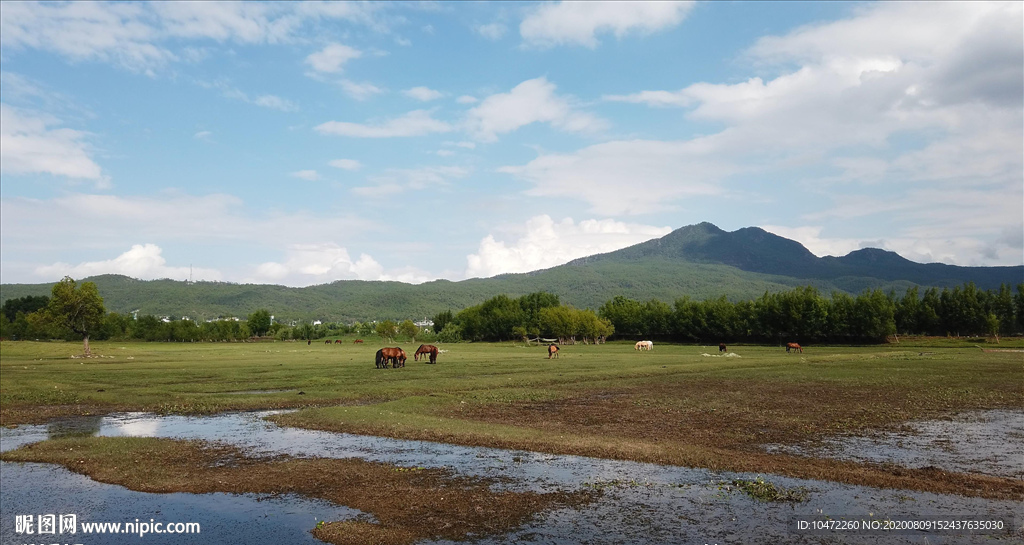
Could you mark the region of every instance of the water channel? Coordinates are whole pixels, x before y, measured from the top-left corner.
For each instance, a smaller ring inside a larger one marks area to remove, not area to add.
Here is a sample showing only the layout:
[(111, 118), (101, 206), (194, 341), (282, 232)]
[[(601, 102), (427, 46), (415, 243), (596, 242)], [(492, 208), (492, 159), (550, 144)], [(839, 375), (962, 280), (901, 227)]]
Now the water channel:
[[(564, 509), (539, 514), (534, 520), (509, 534), (481, 539), (476, 543), (598, 544), (853, 543), (1024, 543), (1024, 502), (973, 498), (900, 490), (889, 490), (760, 474), (778, 487), (806, 489), (808, 500), (795, 503), (758, 501), (727, 485), (734, 479), (755, 479), (759, 475), (717, 472), (690, 468), (384, 438), (280, 427), (263, 419), (270, 411), (197, 417), (161, 416), (139, 413), (62, 420), (39, 426), (29, 425), (0, 431), (0, 450), (63, 435), (139, 436), (220, 441), (236, 445), (251, 453), (340, 458), (354, 457), (406, 466), (446, 467), (465, 475), (502, 478), (495, 486), (518, 490), (546, 491), (596, 486), (605, 491), (600, 500), (580, 510)], [(0, 545), (38, 543), (15, 529), (15, 515), (76, 513), (79, 522), (177, 521), (201, 523), (200, 535), (84, 535), (47, 537), (45, 543), (79, 543), (83, 545), (221, 543), (319, 543), (309, 532), (319, 520), (343, 520), (361, 515), (357, 510), (305, 498), (220, 494), (149, 494), (101, 483), (53, 465), (0, 463)], [(901, 520), (939, 516), (999, 519), (1008, 522), (1006, 530), (996, 533), (875, 533), (852, 532), (811, 533), (795, 531), (796, 519)], [(1023, 436), (1018, 435), (993, 447), (1006, 450), (1020, 462)], [(1020, 479), (1017, 465), (1001, 471), (1002, 464), (995, 460), (996, 472)], [(1020, 412), (995, 417), (1014, 426), (1021, 422)], [(941, 466), (942, 462), (927, 458), (914, 461)]]

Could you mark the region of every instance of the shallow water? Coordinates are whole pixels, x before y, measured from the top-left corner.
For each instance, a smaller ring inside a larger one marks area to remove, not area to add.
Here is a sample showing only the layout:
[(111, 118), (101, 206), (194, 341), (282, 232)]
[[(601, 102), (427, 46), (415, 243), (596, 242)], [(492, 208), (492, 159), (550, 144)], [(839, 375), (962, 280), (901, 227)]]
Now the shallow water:
[(891, 462), (908, 468), (937, 467), (948, 471), (978, 473), (1024, 480), (1024, 412), (1009, 410), (968, 411), (949, 419), (910, 422), (904, 426), (905, 431), (880, 433), (869, 436), (835, 437), (814, 446), (773, 446), (778, 450), (819, 457), (871, 462)]
[[(598, 459), (282, 428), (261, 418), (273, 412), (223, 414), (206, 417), (157, 416), (138, 413), (58, 421), (45, 426), (25, 426), (0, 432), (0, 450), (12, 449), (26, 443), (65, 435), (144, 436), (225, 441), (255, 453), (344, 458), (355, 457), (407, 466), (448, 467), (461, 474), (502, 478), (500, 488), (545, 491), (597, 486), (606, 492), (600, 500), (580, 510), (564, 509), (543, 514), (511, 534), (483, 539), (480, 543), (566, 543), (617, 544), (634, 543), (1020, 543), (1024, 537), (1020, 519), (1024, 502), (1000, 501), (863, 487), (766, 475), (765, 479), (780, 487), (802, 487), (809, 490), (808, 501), (793, 504), (759, 502), (726, 485), (736, 478), (753, 479), (755, 474), (718, 473), (706, 470)], [(189, 521), (202, 523), (202, 540), (188, 541), (188, 536), (79, 536), (73, 543), (253, 543), (309, 541), (317, 520), (340, 520), (358, 515), (354, 510), (294, 497), (258, 501), (256, 496), (171, 494), (146, 494), (97, 483), (53, 465), (3, 463), (0, 467), (3, 491), (0, 543), (28, 543), (13, 530), (16, 514), (77, 513), (80, 521), (128, 521), (139, 520)], [(794, 532), (794, 517), (818, 517), (897, 520), (938, 515), (963, 516), (1008, 520), (1015, 515), (1013, 535), (862, 534), (844, 533), (821, 535)]]

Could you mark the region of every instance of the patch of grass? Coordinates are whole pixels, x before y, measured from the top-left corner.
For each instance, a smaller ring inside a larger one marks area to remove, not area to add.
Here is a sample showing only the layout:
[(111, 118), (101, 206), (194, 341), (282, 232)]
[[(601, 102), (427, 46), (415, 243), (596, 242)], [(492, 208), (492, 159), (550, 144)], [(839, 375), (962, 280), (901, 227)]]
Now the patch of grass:
[[(0, 420), (4, 425), (42, 421), (54, 417), (130, 410), (190, 414), (235, 410), (302, 408), (299, 412), (273, 417), (278, 424), (325, 430), (452, 443), (632, 460), (755, 473), (773, 473), (856, 484), (1013, 499), (1024, 497), (1024, 482), (977, 475), (941, 474), (765, 453), (761, 444), (813, 441), (836, 434), (858, 434), (897, 429), (908, 420), (940, 417), (974, 409), (1024, 408), (1023, 363), (1019, 353), (989, 353), (950, 339), (902, 339), (900, 344), (873, 346), (809, 346), (799, 355), (774, 346), (730, 345), (742, 358), (705, 358), (700, 355), (718, 347), (658, 343), (652, 352), (635, 352), (633, 343), (563, 346), (560, 360), (547, 360), (545, 347), (476, 343), (447, 344), (436, 366), (411, 361), (405, 369), (376, 370), (372, 362), (377, 343), (335, 345), (286, 343), (93, 343), (93, 351), (111, 357), (85, 361), (70, 359), (81, 347), (63, 343), (3, 342), (0, 352)], [(1024, 346), (1022, 339), (1004, 339), (1000, 347)]]
[(806, 488), (798, 487), (787, 489), (766, 481), (761, 476), (757, 476), (754, 480), (735, 479), (730, 484), (754, 499), (765, 502), (803, 502), (808, 499), (809, 493)]

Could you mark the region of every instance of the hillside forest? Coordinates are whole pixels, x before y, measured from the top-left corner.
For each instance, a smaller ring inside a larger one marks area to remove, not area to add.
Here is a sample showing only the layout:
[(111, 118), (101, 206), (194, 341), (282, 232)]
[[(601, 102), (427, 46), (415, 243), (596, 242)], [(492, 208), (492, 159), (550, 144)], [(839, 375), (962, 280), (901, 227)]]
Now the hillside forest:
[[(596, 311), (563, 304), (558, 296), (540, 291), (516, 298), (501, 294), (456, 312), (446, 311), (434, 315), (431, 328), (418, 327), (410, 320), (343, 323), (275, 323), (270, 309), (254, 309), (246, 319), (220, 319), (205, 321), (148, 315), (136, 316), (106, 311), (89, 334), (93, 340), (129, 340), (186, 342), (240, 341), (255, 338), (272, 338), (278, 340), (310, 340), (353, 335), (364, 337), (378, 336), (389, 342), (399, 338), (422, 342), (499, 341), (541, 337), (583, 342), (606, 338), (635, 339), (643, 338), (682, 342), (742, 342), (863, 343), (880, 342), (893, 335), (966, 336), (1004, 336), (1024, 333), (1024, 284), (1017, 285), (1015, 294), (1006, 283), (996, 290), (979, 290), (972, 282), (949, 289), (911, 287), (901, 296), (875, 289), (853, 296), (839, 290), (826, 295), (809, 286), (765, 294), (755, 299), (733, 302), (724, 297), (698, 301), (685, 296), (670, 303), (655, 299), (643, 301), (617, 296), (603, 303)], [(82, 339), (80, 335), (47, 319), (48, 296), (28, 296), (7, 300), (0, 309), (0, 337), (7, 339)]]

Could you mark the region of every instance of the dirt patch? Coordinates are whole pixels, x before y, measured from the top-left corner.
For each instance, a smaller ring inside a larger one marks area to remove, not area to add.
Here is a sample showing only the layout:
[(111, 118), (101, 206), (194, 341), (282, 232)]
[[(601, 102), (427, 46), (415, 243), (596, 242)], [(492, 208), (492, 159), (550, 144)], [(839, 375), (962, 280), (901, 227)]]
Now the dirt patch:
[(536, 514), (549, 509), (579, 506), (594, 500), (596, 492), (533, 492), (493, 491), (491, 480), (456, 476), (444, 469), (407, 468), (355, 459), (293, 458), (287, 457), (261, 458), (247, 457), (237, 448), (204, 442), (149, 438), (92, 437), (48, 440), (2, 454), (2, 461), (55, 463), (98, 481), (146, 492), (297, 494), (348, 506), (366, 513), (368, 518), (323, 524), (312, 530), (318, 538), (340, 545), (375, 543), (386, 545), (403, 545), (426, 539), (462, 540), (472, 536), (501, 535), (527, 522)]
[[(505, 404), (466, 404), (452, 407), (446, 415), (553, 431), (563, 431), (637, 439), (680, 442), (732, 449), (757, 449), (765, 443), (793, 443), (818, 439), (834, 434), (867, 430), (892, 429), (904, 422), (934, 412), (942, 412), (962, 405), (935, 392), (919, 395), (905, 387), (857, 386), (824, 382), (810, 383), (760, 382), (732, 380), (697, 379), (629, 388), (585, 392), (554, 400)], [(1018, 388), (1005, 393), (991, 392), (981, 401), (987, 406), (1020, 406), (1024, 403)]]

